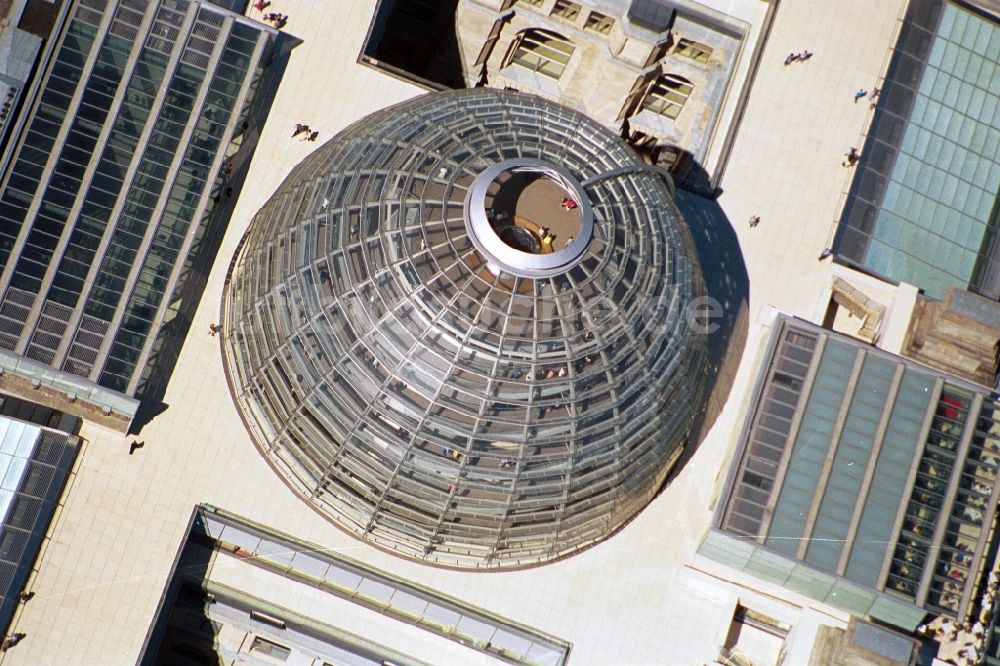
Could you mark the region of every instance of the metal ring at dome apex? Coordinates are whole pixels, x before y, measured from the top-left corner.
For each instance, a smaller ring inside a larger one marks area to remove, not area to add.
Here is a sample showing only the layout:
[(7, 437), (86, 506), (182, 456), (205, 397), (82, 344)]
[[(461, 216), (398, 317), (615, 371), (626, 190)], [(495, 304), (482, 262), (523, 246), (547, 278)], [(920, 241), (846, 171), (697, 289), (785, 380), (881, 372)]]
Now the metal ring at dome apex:
[[(504, 272), (527, 278), (546, 278), (566, 272), (581, 259), (593, 236), (594, 224), (594, 215), (588, 196), (576, 177), (565, 168), (542, 160), (521, 158), (502, 161), (488, 167), (475, 178), (466, 195), (464, 203), (464, 221), (470, 238), (477, 249), (491, 262)], [(580, 214), (580, 229), (570, 246), (548, 254), (531, 254), (507, 245), (494, 230), (487, 216), (485, 201), (490, 186), (500, 174), (508, 171), (537, 173), (554, 181), (575, 198)]]

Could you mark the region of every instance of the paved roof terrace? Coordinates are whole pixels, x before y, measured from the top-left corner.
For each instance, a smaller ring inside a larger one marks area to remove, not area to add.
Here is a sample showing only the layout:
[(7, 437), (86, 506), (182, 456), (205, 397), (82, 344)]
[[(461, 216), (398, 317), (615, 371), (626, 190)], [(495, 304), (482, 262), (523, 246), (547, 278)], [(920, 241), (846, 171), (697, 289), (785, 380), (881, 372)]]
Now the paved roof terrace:
[[(709, 525), (715, 498), (743, 422), (743, 405), (756, 377), (758, 353), (769, 332), (763, 315), (771, 305), (810, 319), (822, 316), (821, 292), (829, 285), (832, 268), (815, 257), (828, 243), (848, 174), (840, 165), (843, 152), (856, 142), (867, 121), (867, 105), (852, 105), (852, 90), (876, 84), (894, 37), (901, 0), (782, 3), (766, 47), (718, 200), (736, 235), (751, 285), (751, 301), (741, 305), (752, 324), (741, 364), (731, 379), (732, 391), (710, 433), (676, 479), (618, 535), (578, 556), (529, 571), (489, 574), (442, 571), (403, 560), (365, 546), (307, 508), (277, 477), (254, 447), (232, 401), (222, 368), (219, 339), (203, 333), (218, 317), (227, 267), (248, 222), (293, 166), (338, 130), (373, 110), (422, 93), (418, 88), (355, 63), (374, 8), (367, 2), (318, 3), (307, 0), (282, 0), (280, 10), (290, 17), (285, 30), (303, 41), (293, 53), (200, 308), (164, 400), (168, 408), (141, 432), (147, 446), (129, 457), (126, 437), (88, 424), (81, 433), (87, 441), (30, 586), (37, 596), (20, 610), (12, 629), (28, 636), (4, 657), (5, 664), (134, 664), (196, 504), (207, 502), (571, 641), (572, 664), (620, 664), (699, 663), (713, 659), (729, 622), (711, 596), (693, 595), (677, 580)], [(766, 5), (757, 1), (726, 5), (753, 23), (756, 40)], [(318, 143), (289, 140), (289, 130), (300, 121), (320, 131)], [(783, 67), (786, 54), (807, 48), (816, 54), (809, 62)], [(706, 274), (722, 277), (735, 267), (703, 259)], [(702, 204), (681, 194), (681, 206), (692, 220)], [(699, 227), (703, 242), (713, 237), (710, 221)], [(752, 230), (745, 223), (752, 214), (763, 220)]]

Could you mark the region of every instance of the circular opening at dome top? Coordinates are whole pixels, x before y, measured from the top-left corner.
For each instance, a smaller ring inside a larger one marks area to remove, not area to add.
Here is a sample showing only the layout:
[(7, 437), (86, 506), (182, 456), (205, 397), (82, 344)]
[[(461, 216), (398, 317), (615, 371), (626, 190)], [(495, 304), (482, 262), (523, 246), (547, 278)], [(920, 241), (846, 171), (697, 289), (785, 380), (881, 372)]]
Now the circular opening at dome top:
[(487, 217), (496, 233), (504, 243), (517, 250), (533, 254), (549, 254), (566, 248), (579, 236), (581, 217), (580, 207), (576, 199), (577, 194), (546, 173), (526, 168), (502, 171), (493, 181), (488, 189), (484, 203)]
[(493, 272), (533, 278), (547, 277), (564, 272), (578, 261), (589, 244), (593, 231), (593, 215), (587, 195), (575, 177), (565, 169), (539, 160), (517, 159), (493, 165), (478, 175), (471, 185), (465, 201), (465, 223), (471, 239)]

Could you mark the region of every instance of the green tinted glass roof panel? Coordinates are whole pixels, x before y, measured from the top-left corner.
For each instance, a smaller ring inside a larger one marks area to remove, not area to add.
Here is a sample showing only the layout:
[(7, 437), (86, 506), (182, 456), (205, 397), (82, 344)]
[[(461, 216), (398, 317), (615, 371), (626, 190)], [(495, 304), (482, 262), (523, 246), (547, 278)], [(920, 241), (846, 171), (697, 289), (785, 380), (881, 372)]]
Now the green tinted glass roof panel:
[(806, 521), (829, 446), (830, 435), (845, 395), (855, 356), (855, 348), (831, 339), (825, 346), (816, 377), (810, 393), (789, 462), (788, 470), (776, 504), (765, 543), (770, 548), (789, 555), (795, 554), (804, 535)]
[(847, 539), (855, 506), (872, 453), (879, 424), (897, 364), (888, 359), (868, 354), (865, 360), (853, 394), (827, 484), (810, 540), (805, 559), (809, 563), (831, 570), (836, 570), (842, 550)]
[(874, 477), (879, 481), (871, 486), (864, 506), (844, 577), (861, 584), (876, 586), (886, 553), (892, 544), (886, 539), (888, 520), (897, 513), (904, 496), (908, 474), (916, 449), (924, 419), (933, 397), (934, 377), (928, 373), (912, 368), (907, 368), (900, 383), (875, 467)]
[[(910, 45), (898, 45), (876, 113), (838, 233), (836, 253), (890, 279), (913, 283), (934, 298), (942, 298), (948, 286), (978, 289), (991, 294), (996, 290), (997, 257), (991, 254), (996, 222), (990, 220), (1000, 186), (1000, 160), (996, 144), (1000, 141), (1000, 123), (996, 112), (1000, 91), (997, 85), (996, 58), (990, 58), (990, 47), (1000, 41), (1000, 25), (953, 2), (941, 2), (942, 19), (926, 57), (909, 51)], [(914, 58), (925, 61), (915, 69)], [(902, 72), (911, 72), (909, 80)]]

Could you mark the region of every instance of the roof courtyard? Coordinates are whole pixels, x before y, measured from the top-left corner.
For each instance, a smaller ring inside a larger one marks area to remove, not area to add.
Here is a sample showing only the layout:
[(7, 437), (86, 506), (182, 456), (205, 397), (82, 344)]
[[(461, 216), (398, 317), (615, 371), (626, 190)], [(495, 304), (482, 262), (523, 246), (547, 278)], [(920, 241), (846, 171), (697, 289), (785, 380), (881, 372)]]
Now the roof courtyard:
[[(138, 659), (192, 527), (192, 512), (218, 509), (231, 534), (250, 524), (258, 545), (267, 538), (317, 552), (324, 566), (357, 566), (419, 597), (427, 604), (458, 605), (473, 618), (488, 617), (513, 644), (533, 642), (571, 664), (708, 664), (719, 657), (721, 646), (755, 655), (755, 665), (778, 659), (773, 627), (797, 627), (785, 663), (804, 665), (821, 624), (848, 625), (849, 614), (697, 554), (712, 523), (730, 462), (737, 453), (757, 377), (780, 313), (822, 323), (830, 303), (831, 284), (848, 269), (816, 258), (831, 244), (853, 172), (840, 164), (849, 147), (862, 145), (874, 111), (851, 100), (855, 89), (879, 86), (907, 3), (903, 0), (862, 0), (782, 2), (773, 17), (764, 1), (707, 2), (733, 13), (748, 30), (745, 50), (733, 63), (736, 79), (713, 136), (734, 138), (723, 160), (716, 143), (709, 149), (721, 179), (719, 197), (712, 201), (678, 189), (677, 205), (689, 225), (709, 290), (725, 317), (722, 332), (707, 340), (715, 384), (698, 447), (686, 451), (676, 473), (657, 497), (615, 535), (572, 557), (521, 571), (482, 573), (430, 567), (364, 544), (306, 505), (258, 452), (223, 368), (224, 337), (205, 334), (221, 317), (227, 275), (248, 226), (292, 169), (332, 136), (368, 114), (424, 93), (424, 89), (358, 61), (375, 9), (369, 1), (275, 0), (273, 6), (289, 17), (284, 31), (298, 39), (280, 87), (265, 92), (275, 98), (196, 316), (163, 399), (165, 410), (142, 428), (143, 449), (129, 453), (130, 437), (85, 421), (76, 463), (28, 586), (36, 596), (17, 610), (11, 629), (27, 637), (0, 658), (6, 664), (133, 664)], [(493, 228), (510, 221), (529, 235), (518, 240), (544, 253), (547, 228), (553, 253), (562, 250), (578, 228), (581, 212), (566, 189), (551, 179), (514, 174), (488, 192)], [(238, 562), (238, 550), (214, 559), (208, 576), (216, 592), (250, 580), (261, 589), (280, 590), (281, 605), (303, 616), (313, 602), (349, 618), (354, 608), (342, 598), (301, 582), (283, 588), (291, 574)], [(413, 640), (412, 663), (499, 663), (488, 650), (468, 650), (452, 639), (408, 625), (404, 638), (393, 638), (398, 618), (366, 608), (375, 640), (387, 646), (380, 658), (402, 658)], [(915, 294), (862, 276), (851, 278), (875, 292), (887, 309), (880, 346), (898, 353)], [(353, 644), (366, 654), (375, 648), (351, 638), (366, 627), (353, 625), (323, 640)], [(246, 598), (228, 592), (218, 617), (245, 614)], [(288, 138), (295, 123), (307, 123), (320, 134), (317, 143)], [(813, 51), (809, 60), (784, 65), (789, 52)], [(752, 87), (742, 108), (734, 102), (743, 85)], [(730, 634), (734, 616), (740, 616), (744, 634)], [(241, 543), (212, 535), (233, 549)]]

